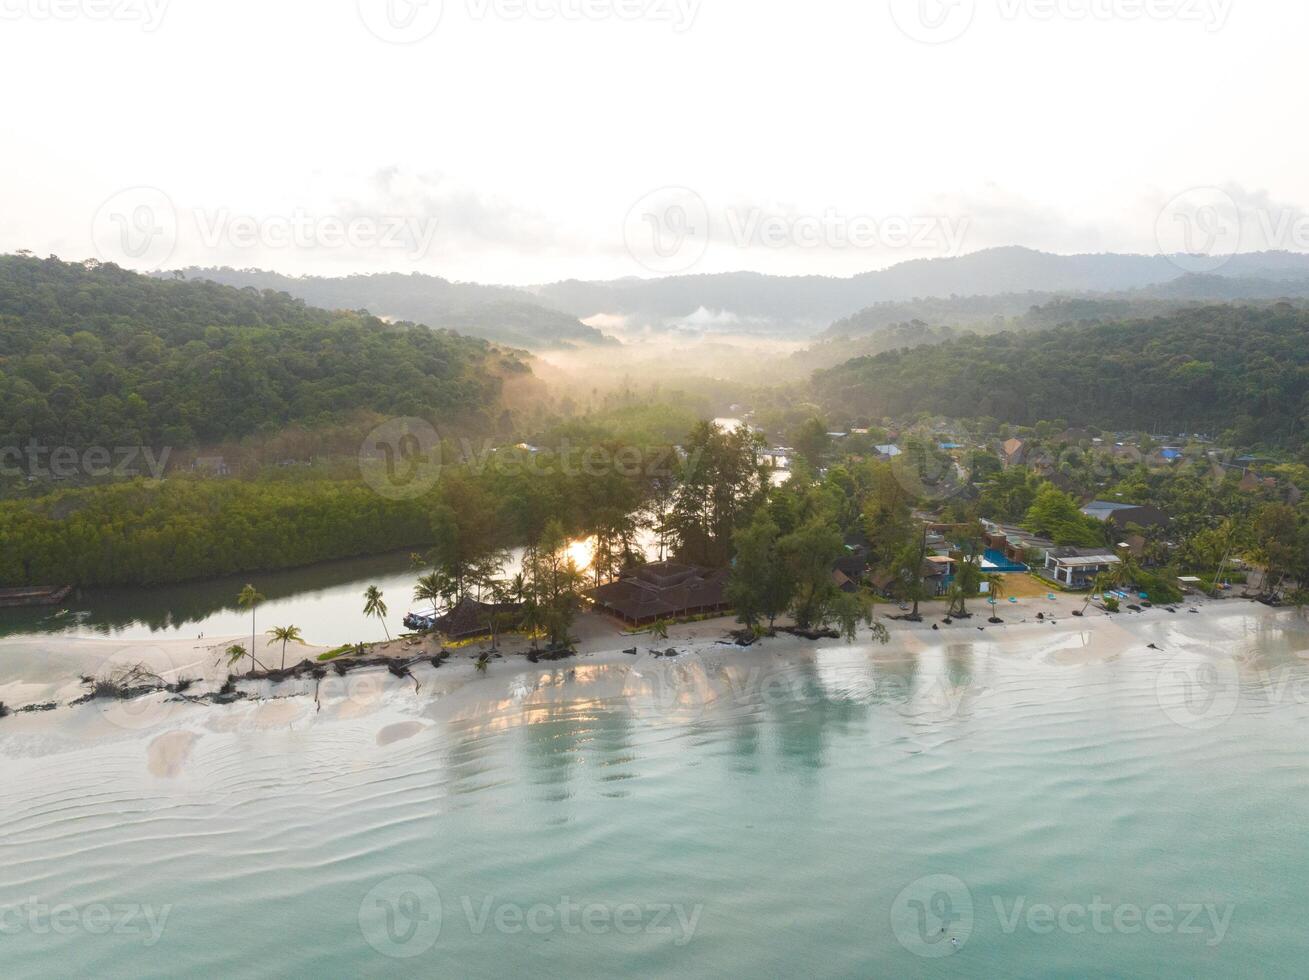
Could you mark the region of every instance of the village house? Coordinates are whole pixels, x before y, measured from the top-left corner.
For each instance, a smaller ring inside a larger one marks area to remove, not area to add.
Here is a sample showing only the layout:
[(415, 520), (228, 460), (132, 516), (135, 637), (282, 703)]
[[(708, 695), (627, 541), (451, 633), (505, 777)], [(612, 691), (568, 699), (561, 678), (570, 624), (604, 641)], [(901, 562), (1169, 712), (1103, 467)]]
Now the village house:
[(1003, 464), (1007, 468), (1021, 465), (1026, 461), (1027, 449), (1026, 443), (1022, 440), (1017, 438), (1012, 438), (1003, 443), (1001, 447), (1001, 456)]
[(1083, 590), (1092, 588), (1097, 578), (1121, 564), (1121, 558), (1104, 548), (1085, 548), (1063, 547), (1046, 552), (1043, 575), (1073, 590)]

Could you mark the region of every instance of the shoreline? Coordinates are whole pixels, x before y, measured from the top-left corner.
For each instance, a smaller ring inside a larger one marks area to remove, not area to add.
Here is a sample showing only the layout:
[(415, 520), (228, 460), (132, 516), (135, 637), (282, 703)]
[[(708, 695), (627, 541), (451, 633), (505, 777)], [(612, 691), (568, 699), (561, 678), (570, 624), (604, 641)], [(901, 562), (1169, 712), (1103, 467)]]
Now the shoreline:
[[(249, 635), (195, 640), (128, 641), (82, 637), (0, 640), (0, 700), (11, 713), (0, 721), (0, 735), (44, 732), (70, 711), (85, 708), (111, 719), (109, 733), (116, 727), (138, 732), (182, 722), (194, 708), (235, 708), (261, 716), (257, 727), (289, 723), (305, 714), (286, 705), (311, 706), (316, 714), (355, 716), (391, 703), (401, 713), (438, 717), (449, 707), (481, 713), (482, 702), (503, 704), (506, 678), (515, 691), (534, 690), (559, 672), (654, 663), (681, 665), (700, 660), (731, 668), (747, 665), (785, 666), (826, 651), (862, 649), (884, 660), (912, 657), (932, 648), (981, 642), (996, 651), (1024, 652), (1036, 642), (1048, 661), (1073, 666), (1110, 660), (1128, 653), (1137, 639), (1133, 626), (1207, 624), (1235, 616), (1275, 620), (1299, 617), (1295, 610), (1270, 608), (1248, 599), (1195, 599), (1166, 612), (1166, 606), (1111, 614), (1091, 607), (1083, 618), (1071, 615), (1086, 598), (1056, 593), (1056, 598), (1026, 599), (999, 607), (1009, 614), (1003, 624), (988, 623), (989, 607), (982, 601), (971, 619), (944, 623), (944, 601), (921, 604), (921, 624), (877, 616), (891, 636), (887, 645), (874, 644), (865, 626), (853, 644), (843, 639), (806, 640), (782, 632), (743, 648), (727, 636), (740, 625), (730, 616), (670, 627), (668, 639), (625, 633), (618, 622), (592, 612), (578, 616), (576, 654), (561, 660), (532, 663), (525, 658), (531, 644), (522, 636), (502, 636), (498, 652), (491, 653), (489, 639), (449, 651), (431, 638), (403, 637), (369, 646), (363, 662), (350, 656), (319, 663), (316, 658), (334, 647), (292, 644), (285, 653), (288, 666), (308, 660), (320, 675), (273, 680), (237, 678), (235, 697), (215, 705), (212, 700), (229, 678), (221, 654), (229, 644), (249, 640)], [(125, 700), (86, 700), (85, 676), (99, 677), (140, 663), (168, 683), (194, 681), (183, 693), (153, 693)], [(258, 656), (265, 665), (281, 664), (281, 646), (262, 636)], [(392, 676), (391, 663), (412, 660), (412, 667)], [(475, 664), (484, 653), (492, 657), (483, 673)], [(438, 669), (430, 660), (443, 652), (449, 655)], [(358, 665), (341, 677), (335, 664)], [(132, 720), (125, 726), (112, 721), (115, 714)], [(24, 711), (28, 705), (56, 707)]]

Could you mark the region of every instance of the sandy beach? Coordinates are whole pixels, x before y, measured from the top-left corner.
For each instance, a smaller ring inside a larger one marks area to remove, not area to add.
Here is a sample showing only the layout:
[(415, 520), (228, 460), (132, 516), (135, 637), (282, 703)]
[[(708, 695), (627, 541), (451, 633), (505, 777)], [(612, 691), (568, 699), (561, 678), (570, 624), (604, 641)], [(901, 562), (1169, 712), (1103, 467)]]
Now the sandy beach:
[[(597, 696), (629, 696), (655, 714), (705, 710), (739, 684), (766, 685), (771, 671), (836, 651), (859, 652), (889, 671), (934, 653), (965, 648), (989, 655), (1074, 668), (1129, 657), (1135, 651), (1182, 649), (1204, 656), (1241, 658), (1241, 638), (1266, 626), (1294, 625), (1303, 615), (1238, 599), (1187, 601), (1170, 611), (1160, 607), (1111, 615), (1093, 607), (1080, 617), (1084, 597), (1026, 597), (997, 607), (1005, 623), (989, 624), (990, 606), (975, 602), (972, 618), (944, 623), (944, 602), (923, 603), (921, 624), (892, 619), (899, 609), (879, 605), (879, 618), (891, 635), (887, 645), (874, 643), (865, 627), (855, 643), (829, 639), (810, 641), (782, 633), (745, 648), (735, 645), (727, 635), (739, 626), (729, 617), (673, 626), (667, 639), (626, 632), (618, 622), (591, 613), (578, 617), (576, 657), (533, 665), (526, 658), (530, 643), (520, 635), (503, 638), (494, 652), (488, 640), (454, 649), (438, 670), (429, 661), (443, 649), (434, 638), (404, 637), (370, 647), (367, 655), (413, 661), (407, 676), (394, 676), (384, 665), (360, 666), (341, 677), (331, 668), (325, 677), (237, 682), (240, 701), (218, 705), (205, 703), (229, 678), (223, 651), (250, 636), (152, 642), (53, 637), (0, 641), (0, 699), (13, 713), (0, 721), (0, 752), (23, 754), (25, 739), (54, 733), (67, 749), (84, 740), (156, 733), (147, 753), (150, 772), (165, 778), (181, 771), (193, 744), (203, 731), (298, 729), (327, 722), (378, 715), (378, 744), (402, 742), (436, 720), (486, 718), (548, 702), (559, 685), (594, 684)], [(88, 693), (84, 677), (103, 677), (140, 663), (169, 683), (194, 681), (183, 695), (162, 692), (124, 701), (100, 700), (74, 705)], [(288, 664), (315, 659), (332, 648), (325, 645), (291, 645), (285, 656)], [(282, 647), (263, 638), (257, 654), (264, 665), (281, 665)], [(484, 672), (475, 663), (484, 654), (492, 657)], [(54, 709), (22, 711), (25, 706)]]

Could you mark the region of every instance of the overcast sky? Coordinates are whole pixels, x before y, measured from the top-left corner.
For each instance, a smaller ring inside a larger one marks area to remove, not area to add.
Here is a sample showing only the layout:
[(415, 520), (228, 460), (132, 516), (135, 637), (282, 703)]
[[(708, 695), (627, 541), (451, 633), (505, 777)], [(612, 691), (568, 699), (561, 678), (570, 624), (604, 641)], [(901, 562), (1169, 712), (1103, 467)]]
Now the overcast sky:
[[(328, 275), (396, 269), (507, 283), (729, 270), (846, 275), (910, 259), (1013, 243), (1062, 252), (1210, 248), (1309, 246), (1309, 140), (1302, 64), (1309, 5), (1280, 0), (480, 0), (0, 0), (0, 67), (7, 97), (0, 118), (0, 250), (104, 258), (137, 267), (222, 264)], [(1223, 223), (1239, 209), (1238, 233)]]

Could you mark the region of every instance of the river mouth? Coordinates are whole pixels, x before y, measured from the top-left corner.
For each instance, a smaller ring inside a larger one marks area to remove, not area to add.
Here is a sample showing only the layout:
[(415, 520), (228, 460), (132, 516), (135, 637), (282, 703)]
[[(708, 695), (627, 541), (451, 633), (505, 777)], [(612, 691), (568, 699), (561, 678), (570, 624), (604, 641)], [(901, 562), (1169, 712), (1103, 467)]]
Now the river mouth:
[[(0, 908), (6, 908), (5, 975), (142, 975), (257, 973), (273, 975), (431, 975), (456, 962), (464, 976), (545, 975), (1088, 975), (1187, 977), (1296, 974), (1309, 950), (1298, 921), (1309, 897), (1301, 829), (1309, 812), (1309, 634), (1296, 616), (1244, 607), (1199, 616), (1125, 620), (1099, 640), (1089, 630), (1034, 627), (1021, 634), (897, 635), (888, 647), (783, 642), (754, 651), (699, 649), (674, 659), (600, 657), (548, 667), (507, 662), (447, 685), (439, 673), (298, 697), (114, 722), (90, 705), (1, 728)], [(97, 935), (99, 906), (137, 908), (136, 925)], [(42, 929), (30, 903), (65, 908), (66, 932)]]

